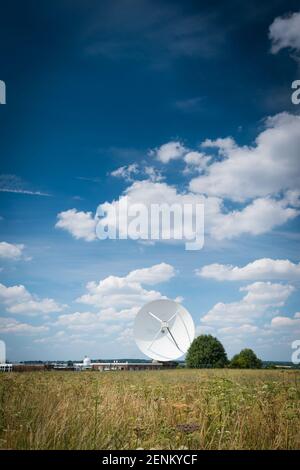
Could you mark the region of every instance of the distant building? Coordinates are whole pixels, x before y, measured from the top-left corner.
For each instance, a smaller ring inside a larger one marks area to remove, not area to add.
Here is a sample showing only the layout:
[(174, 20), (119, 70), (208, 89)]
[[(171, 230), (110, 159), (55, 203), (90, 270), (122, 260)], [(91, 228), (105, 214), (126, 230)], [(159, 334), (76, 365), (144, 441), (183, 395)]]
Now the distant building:
[(93, 362), (87, 357), (85, 357), (82, 363), (74, 363), (74, 369), (78, 371), (90, 370), (101, 371), (119, 371), (123, 370), (127, 371), (140, 370), (159, 370), (165, 368), (173, 368), (177, 367), (177, 362), (168, 362), (164, 363), (156, 361), (148, 362), (122, 362), (117, 360), (109, 362)]
[(117, 371), (124, 370), (131, 371), (136, 370), (134, 371), (143, 370), (159, 370), (164, 367), (163, 363), (155, 362), (144, 362), (146, 363), (138, 362), (137, 363), (131, 362), (119, 362), (115, 361), (113, 362), (101, 362), (92, 364), (92, 369), (100, 371)]
[(90, 370), (92, 369), (92, 365), (91, 360), (89, 357), (85, 356), (82, 363), (74, 363), (74, 369), (78, 371), (83, 370)]
[(4, 341), (0, 340), (0, 372), (8, 372), (12, 371), (12, 364), (10, 364), (6, 363), (6, 346)]
[(5, 364), (6, 362), (6, 346), (4, 341), (0, 340), (0, 364)]
[(13, 369), (13, 364), (1, 363), (0, 366), (0, 372), (11, 372)]
[(177, 362), (160, 362), (156, 361), (148, 362), (134, 362), (126, 361), (122, 362), (116, 360), (108, 362), (92, 362), (89, 357), (85, 356), (82, 362), (73, 364), (71, 365), (65, 362), (45, 363), (22, 363), (8, 364), (4, 363), (0, 364), (0, 372), (23, 372), (44, 371), (48, 371), (52, 370), (57, 371), (102, 371), (100, 372), (109, 371), (130, 371), (153, 370), (157, 370), (168, 369), (177, 367)]

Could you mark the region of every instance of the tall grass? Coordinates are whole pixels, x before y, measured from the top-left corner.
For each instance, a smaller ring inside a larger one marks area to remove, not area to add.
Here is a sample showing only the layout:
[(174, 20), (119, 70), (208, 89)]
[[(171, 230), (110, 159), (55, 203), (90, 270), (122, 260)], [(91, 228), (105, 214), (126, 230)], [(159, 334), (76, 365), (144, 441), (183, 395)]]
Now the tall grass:
[(0, 449), (6, 449), (224, 449), (300, 449), (300, 372), (294, 371), (187, 370), (183, 370), (127, 372), (55, 372), (9, 373), (0, 375)]

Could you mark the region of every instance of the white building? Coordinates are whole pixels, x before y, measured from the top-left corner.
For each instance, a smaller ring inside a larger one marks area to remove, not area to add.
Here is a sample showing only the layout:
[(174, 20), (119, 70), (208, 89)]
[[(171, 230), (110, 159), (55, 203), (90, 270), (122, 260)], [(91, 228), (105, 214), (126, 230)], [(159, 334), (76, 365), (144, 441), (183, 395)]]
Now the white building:
[(89, 357), (85, 356), (82, 363), (74, 363), (74, 366), (75, 370), (88, 370), (92, 369), (91, 359)]
[(116, 360), (112, 362), (91, 362), (90, 358), (85, 357), (82, 363), (75, 363), (74, 366), (75, 370), (80, 371), (86, 370), (107, 371), (119, 371), (124, 370), (130, 371), (153, 370), (160, 370), (164, 368), (173, 368), (177, 366), (177, 362), (166, 362), (164, 363), (156, 361), (148, 362), (120, 362)]
[(1, 364), (0, 365), (0, 372), (11, 372), (13, 368), (13, 365), (11, 364), (3, 363)]
[(6, 346), (4, 341), (0, 340), (0, 364), (5, 364), (6, 362)]
[(11, 372), (12, 370), (12, 364), (7, 364), (6, 361), (6, 346), (4, 341), (0, 340), (0, 372)]

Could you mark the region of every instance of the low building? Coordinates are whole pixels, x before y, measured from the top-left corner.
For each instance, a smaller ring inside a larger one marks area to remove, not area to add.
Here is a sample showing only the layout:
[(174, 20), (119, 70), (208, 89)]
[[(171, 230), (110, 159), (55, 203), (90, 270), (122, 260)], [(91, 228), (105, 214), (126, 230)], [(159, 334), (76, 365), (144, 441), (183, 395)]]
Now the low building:
[(64, 363), (38, 364), (22, 363), (8, 364), (4, 363), (0, 364), (0, 372), (22, 372), (45, 371), (90, 371), (123, 371), (161, 370), (164, 369), (176, 368), (178, 366), (177, 362), (160, 362), (156, 361), (148, 362), (131, 362), (127, 361), (122, 362), (117, 360), (109, 362), (92, 362), (90, 358), (85, 357), (82, 362), (71, 365)]
[(0, 372), (11, 372), (13, 369), (13, 364), (2, 363), (2, 365), (0, 362)]
[(123, 370), (128, 371), (154, 370), (159, 370), (167, 368), (173, 368), (177, 367), (177, 363), (173, 362), (169, 362), (165, 363), (155, 361), (151, 362), (122, 362), (114, 361), (112, 362), (106, 362), (92, 363), (91, 365), (93, 370), (102, 371), (119, 371)]
[(80, 371), (83, 370), (91, 370), (92, 368), (92, 366), (91, 359), (88, 357), (86, 355), (81, 363), (74, 363), (74, 370)]
[(123, 370), (127, 371), (150, 370), (159, 370), (165, 368), (173, 368), (177, 367), (177, 362), (164, 362), (166, 363), (156, 361), (148, 362), (135, 362), (123, 361), (125, 362), (115, 360), (108, 362), (109, 361), (101, 362), (92, 362), (89, 357), (85, 356), (82, 362), (78, 363), (74, 363), (74, 370), (79, 371), (93, 370), (96, 371), (119, 371)]
[(62, 371), (74, 371), (74, 367), (73, 365), (69, 365), (66, 363), (56, 363), (48, 365), (46, 367), (47, 370)]
[(158, 370), (162, 368), (163, 367), (162, 363), (139, 363), (141, 362), (136, 363), (120, 362), (116, 361), (112, 362), (92, 363), (92, 369), (100, 371), (107, 371), (134, 370)]

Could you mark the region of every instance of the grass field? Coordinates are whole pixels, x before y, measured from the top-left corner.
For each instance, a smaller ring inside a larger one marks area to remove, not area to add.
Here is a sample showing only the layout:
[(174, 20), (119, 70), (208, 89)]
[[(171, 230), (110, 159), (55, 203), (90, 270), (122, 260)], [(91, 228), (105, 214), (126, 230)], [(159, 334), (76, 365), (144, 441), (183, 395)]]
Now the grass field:
[(58, 372), (4, 373), (0, 374), (0, 449), (223, 449), (300, 449), (300, 371), (182, 370), (131, 372)]

